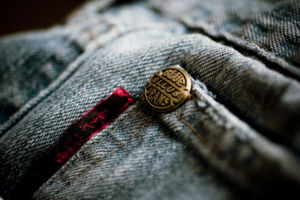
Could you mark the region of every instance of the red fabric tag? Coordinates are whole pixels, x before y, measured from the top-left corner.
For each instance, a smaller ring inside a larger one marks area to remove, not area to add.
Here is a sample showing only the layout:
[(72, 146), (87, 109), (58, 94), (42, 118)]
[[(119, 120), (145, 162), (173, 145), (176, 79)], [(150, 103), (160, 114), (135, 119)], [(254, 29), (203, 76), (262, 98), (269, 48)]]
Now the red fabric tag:
[(72, 155), (76, 153), (81, 146), (89, 139), (105, 128), (113, 121), (133, 102), (133, 98), (129, 95), (127, 91), (121, 87), (117, 88), (110, 96), (100, 102), (85, 114), (76, 122), (68, 128), (59, 140), (55, 146), (55, 162), (64, 164)]
[(100, 131), (107, 127), (111, 123), (135, 101), (124, 88), (120, 87), (105, 99), (101, 101), (90, 110), (87, 112), (78, 120), (66, 129), (63, 134), (59, 138), (52, 148), (48, 150), (46, 154), (39, 159), (31, 166), (27, 168), (24, 178), (14, 187), (13, 192), (14, 190), (13, 198), (30, 198), (32, 194), (62, 166), (73, 155), (79, 150), (81, 146)]

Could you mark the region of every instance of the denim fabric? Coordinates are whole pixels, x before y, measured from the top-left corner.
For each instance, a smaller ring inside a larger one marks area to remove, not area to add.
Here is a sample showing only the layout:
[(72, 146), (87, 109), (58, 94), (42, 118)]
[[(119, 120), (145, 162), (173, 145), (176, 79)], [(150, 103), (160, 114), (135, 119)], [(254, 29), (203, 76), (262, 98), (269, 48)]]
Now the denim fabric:
[(143, 108), (144, 105), (139, 101), (136, 104), (107, 129), (102, 132), (92, 139), (79, 151), (77, 155), (43, 186), (35, 195), (35, 199), (41, 199), (45, 198), (56, 199), (72, 199), (76, 198), (81, 199), (85, 198), (90, 199), (195, 199), (199, 198), (210, 199), (236, 199), (235, 195), (226, 187), (221, 184), (222, 183), (203, 162), (198, 156), (188, 151), (187, 145), (179, 141), (172, 139), (174, 134), (162, 127), (159, 121), (153, 117), (153, 114)]
[[(224, 39), (235, 45), (237, 45), (245, 49), (255, 52), (263, 58), (279, 65), (277, 68), (290, 73), (299, 78), (300, 74), (299, 63), (300, 65), (300, 53), (299, 49), (300, 43), (300, 31), (299, 26), (300, 4), (298, 0), (241, 0), (237, 1), (233, 0), (203, 0), (205, 1), (191, 0), (184, 1), (178, 0), (150, 0), (151, 4), (160, 11), (181, 21), (185, 24), (192, 30), (197, 31), (201, 31), (215, 38)], [(275, 66), (270, 67), (275, 68)]]
[(221, 105), (208, 95), (205, 86), (199, 82), (195, 82), (193, 86), (192, 98), (183, 106), (172, 113), (160, 115), (160, 118), (170, 129), (174, 131), (185, 140), (192, 144), (197, 151), (204, 157), (211, 166), (222, 172), (227, 178), (237, 183), (241, 187), (251, 189), (253, 193), (257, 193), (259, 196), (267, 198), (284, 198), (295, 195), (299, 192), (300, 176), (299, 170), (300, 166), (298, 158), (290, 153), (287, 149), (280, 146), (269, 141), (243, 122), (230, 113), (225, 107)]
[[(3, 37), (0, 42), (0, 78), (1, 82), (0, 89), (0, 130), (9, 127), (9, 123), (4, 124), (14, 113), (20, 109), (25, 110), (29, 109), (24, 105), (53, 82), (66, 68), (66, 66), (72, 62), (83, 52), (83, 48), (92, 40), (94, 35), (105, 32), (112, 25), (106, 22), (100, 27), (95, 25), (100, 21), (92, 21), (86, 22), (80, 26), (71, 24), (72, 20), (70, 20), (70, 25), (67, 27), (58, 26), (46, 31), (35, 31), (24, 34), (19, 34)], [(99, 2), (95, 2), (93, 7), (101, 10), (110, 4), (113, 0), (107, 0)], [(81, 9), (89, 14), (90, 4)], [(13, 117), (18, 119), (22, 112)], [(10, 121), (16, 121), (11, 119)]]
[(0, 73), (2, 82), (0, 86), (0, 125), (19, 109), (40, 91), (48, 86), (51, 82), (57, 78), (60, 73), (64, 71), (66, 66), (76, 58), (82, 51), (80, 47), (71, 41), (68, 40), (68, 29), (59, 28), (55, 28), (49, 31), (29, 33), (25, 35), (19, 35), (3, 38), (0, 43)]
[(222, 102), (237, 115), (259, 130), (263, 134), (275, 140), (279, 143), (287, 143), (300, 153), (300, 126), (299, 122), (300, 114), (300, 86), (298, 81), (286, 77), (272, 70), (270, 70), (264, 65), (252, 59), (243, 56), (238, 52), (220, 45), (213, 46), (202, 43), (197, 50), (195, 49), (187, 56), (184, 63), (188, 71), (195, 77), (207, 85), (216, 96), (216, 98)]
[[(80, 51), (64, 65), (65, 69), (49, 86), (26, 104), (1, 127), (0, 136), (0, 192), (4, 199), (8, 198), (21, 187), (20, 182), (25, 173), (30, 172), (31, 164), (48, 151), (67, 127), (78, 119), (85, 112), (120, 86), (129, 91), (137, 101), (115, 121), (88, 141), (77, 153), (34, 194), (34, 199), (238, 199), (266, 197), (272, 191), (273, 196), (278, 198), (294, 194), (299, 195), (300, 182), (299, 163), (300, 141), (299, 137), (300, 91), (299, 82), (272, 69), (269, 65), (210, 38), (200, 33), (190, 34), (190, 28), (154, 10), (146, 2), (135, 2), (123, 5), (116, 4), (102, 10), (112, 2), (91, 1), (71, 17), (65, 26), (53, 28), (31, 38), (33, 46), (37, 36), (54, 32), (58, 29), (66, 35), (64, 50), (68, 52), (74, 52), (74, 43)], [(192, 98), (174, 112), (159, 114), (145, 107), (142, 95), (144, 87), (151, 76), (161, 68), (180, 64), (194, 79)], [(20, 34), (21, 40), (29, 36)], [(3, 38), (0, 42), (5, 43), (9, 39)], [(14, 42), (10, 47), (15, 50)], [(277, 59), (286, 59), (278, 55)], [(47, 37), (46, 41), (53, 41)]]
[[(216, 47), (214, 51), (202, 45), (198, 51), (186, 58), (187, 68), (192, 74), (207, 85), (217, 95), (218, 99), (231, 108), (233, 112), (273, 139), (291, 145), (299, 152), (300, 142), (300, 124), (298, 119), (300, 118), (299, 83), (275, 73), (271, 70), (267, 70), (260, 63), (241, 58), (233, 53), (235, 59), (227, 57), (221, 47)], [(299, 1), (253, 1), (243, 0), (238, 2), (229, 0), (198, 1), (194, 0), (182, 1), (161, 1), (151, 0), (151, 5), (165, 14), (181, 21), (194, 31), (201, 29), (208, 35), (226, 39), (233, 45), (237, 45), (241, 48), (253, 50), (270, 61), (279, 64), (281, 68), (290, 72), (299, 77), (300, 73), (299, 69), (300, 59), (299, 49), (300, 43), (299, 37), (300, 33), (299, 26), (300, 5)], [(272, 64), (267, 68), (274, 68)]]

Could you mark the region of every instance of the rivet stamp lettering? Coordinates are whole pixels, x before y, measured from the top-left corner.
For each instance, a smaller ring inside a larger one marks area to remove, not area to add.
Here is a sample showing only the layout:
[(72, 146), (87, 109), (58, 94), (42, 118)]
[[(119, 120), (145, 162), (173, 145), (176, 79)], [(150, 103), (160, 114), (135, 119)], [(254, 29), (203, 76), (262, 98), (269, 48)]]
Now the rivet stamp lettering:
[(188, 74), (182, 69), (178, 67), (174, 66), (175, 67), (169, 67), (161, 70), (154, 74), (148, 82), (145, 88), (144, 92), (146, 103), (152, 108), (157, 111), (166, 112), (171, 111), (175, 109), (181, 105), (188, 97), (190, 93), (191, 87), (191, 80)]

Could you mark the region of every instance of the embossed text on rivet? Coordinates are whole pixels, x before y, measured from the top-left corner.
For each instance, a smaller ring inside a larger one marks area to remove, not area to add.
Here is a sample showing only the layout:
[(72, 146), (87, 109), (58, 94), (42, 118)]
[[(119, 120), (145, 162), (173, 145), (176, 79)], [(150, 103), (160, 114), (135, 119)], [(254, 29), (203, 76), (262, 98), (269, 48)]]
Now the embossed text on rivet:
[(161, 70), (154, 74), (148, 82), (144, 90), (145, 100), (148, 105), (155, 110), (162, 112), (168, 112), (174, 110), (182, 104), (189, 97), (192, 84), (189, 75), (182, 69), (178, 67), (174, 66), (175, 67), (169, 67)]

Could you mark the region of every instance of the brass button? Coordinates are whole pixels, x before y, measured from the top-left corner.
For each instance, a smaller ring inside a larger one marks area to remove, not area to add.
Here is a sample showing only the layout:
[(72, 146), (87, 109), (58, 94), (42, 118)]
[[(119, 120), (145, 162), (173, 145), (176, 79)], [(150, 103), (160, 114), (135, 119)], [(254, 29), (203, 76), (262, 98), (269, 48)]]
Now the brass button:
[(157, 111), (162, 112), (168, 112), (174, 110), (184, 103), (188, 97), (189, 97), (192, 85), (191, 79), (187, 73), (182, 69), (176, 66), (172, 66), (174, 67), (169, 67), (161, 70), (156, 73), (151, 77), (146, 86), (144, 92), (145, 100), (149, 107)]

